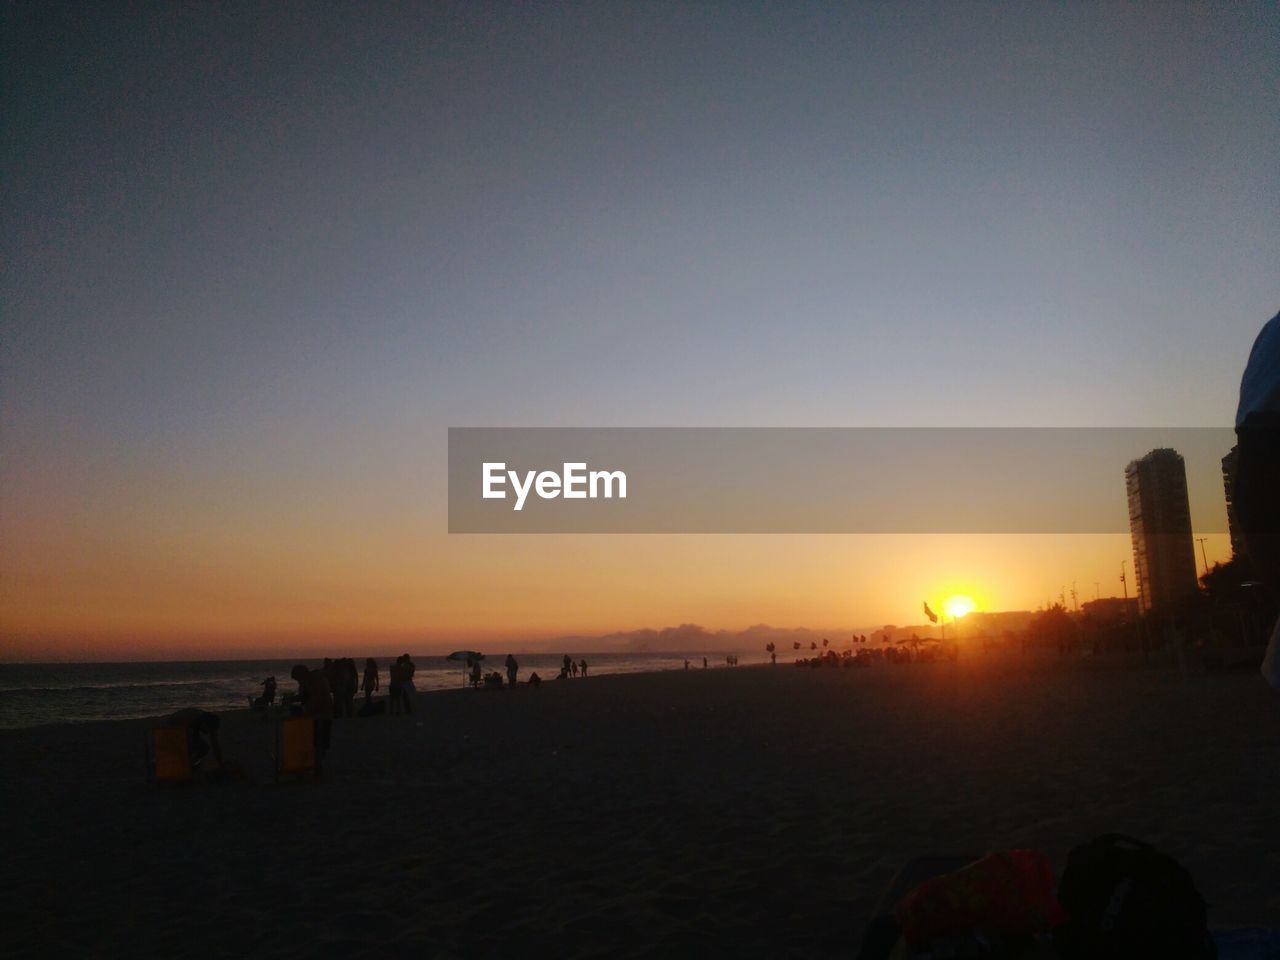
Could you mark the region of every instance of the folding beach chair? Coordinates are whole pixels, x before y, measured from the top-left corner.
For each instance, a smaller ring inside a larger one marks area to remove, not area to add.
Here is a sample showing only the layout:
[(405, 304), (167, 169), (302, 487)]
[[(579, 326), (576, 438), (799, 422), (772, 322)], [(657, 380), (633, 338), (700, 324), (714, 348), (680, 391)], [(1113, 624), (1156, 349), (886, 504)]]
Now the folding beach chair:
[(189, 735), (185, 727), (172, 726), (153, 728), (147, 732), (145, 743), (148, 769), (153, 783), (174, 783), (189, 782), (194, 778), (190, 755)]
[(318, 775), (321, 770), (319, 753), (316, 746), (316, 729), (315, 718), (308, 716), (295, 716), (282, 719), (277, 729), (276, 770), (276, 780), (283, 773), (298, 774), (313, 773)]

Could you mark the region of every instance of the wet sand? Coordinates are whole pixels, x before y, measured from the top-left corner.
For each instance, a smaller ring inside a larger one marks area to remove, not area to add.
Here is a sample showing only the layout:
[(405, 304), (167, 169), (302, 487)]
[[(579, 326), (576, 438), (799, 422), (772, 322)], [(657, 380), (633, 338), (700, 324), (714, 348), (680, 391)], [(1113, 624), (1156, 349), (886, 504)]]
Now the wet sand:
[(6, 829), (0, 944), (8, 956), (500, 957), (507, 956), (849, 956), (880, 893), (898, 867), (911, 856), (1031, 846), (1045, 850), (1060, 869), (1071, 846), (1105, 831), (1126, 831), (1162, 846), (1192, 870), (1217, 926), (1280, 922), (1280, 699), (1254, 672), (1183, 677), (1168, 669), (1058, 667), (1049, 662), (975, 657), (961, 662), (837, 671), (760, 667), (550, 681), (538, 689), (420, 694), (415, 716), (339, 721), (322, 782), (271, 783), (272, 725), (247, 713), (224, 715), (224, 752), (244, 766), (251, 782), (157, 789), (143, 778), (144, 720), (0, 732), (0, 809)]

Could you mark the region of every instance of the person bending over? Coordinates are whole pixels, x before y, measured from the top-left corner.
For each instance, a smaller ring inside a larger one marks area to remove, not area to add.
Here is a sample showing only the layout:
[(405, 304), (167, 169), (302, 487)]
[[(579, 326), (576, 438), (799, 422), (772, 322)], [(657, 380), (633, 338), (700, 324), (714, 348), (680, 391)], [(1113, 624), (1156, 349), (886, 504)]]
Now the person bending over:
[(292, 668), (290, 676), (298, 683), (298, 698), (304, 714), (315, 718), (315, 734), (317, 748), (321, 755), (330, 747), (332, 721), (334, 714), (334, 700), (328, 680), (323, 670), (310, 670), (303, 665), (297, 665)]
[[(211, 750), (219, 766), (224, 761), (218, 737), (220, 726), (220, 718), (214, 714), (194, 708), (186, 708), (176, 712), (169, 717), (167, 722), (168, 726), (186, 728), (189, 755), (192, 768), (198, 766)], [(208, 737), (208, 742), (203, 738)]]

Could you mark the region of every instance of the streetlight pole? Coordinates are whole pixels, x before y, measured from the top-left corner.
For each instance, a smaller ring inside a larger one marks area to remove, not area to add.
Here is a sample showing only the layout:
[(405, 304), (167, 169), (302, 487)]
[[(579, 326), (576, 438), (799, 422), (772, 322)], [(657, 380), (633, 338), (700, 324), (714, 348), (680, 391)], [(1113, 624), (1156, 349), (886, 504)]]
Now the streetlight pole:
[(1127, 595), (1127, 582), (1125, 569), (1126, 567), (1127, 561), (1122, 561), (1120, 580), (1121, 581), (1124, 594), (1124, 599), (1127, 603), (1128, 596)]
[(1202, 537), (1196, 538), (1200, 546), (1206, 575), (1209, 571), (1209, 569), (1205, 552), (1205, 542), (1207, 538)]

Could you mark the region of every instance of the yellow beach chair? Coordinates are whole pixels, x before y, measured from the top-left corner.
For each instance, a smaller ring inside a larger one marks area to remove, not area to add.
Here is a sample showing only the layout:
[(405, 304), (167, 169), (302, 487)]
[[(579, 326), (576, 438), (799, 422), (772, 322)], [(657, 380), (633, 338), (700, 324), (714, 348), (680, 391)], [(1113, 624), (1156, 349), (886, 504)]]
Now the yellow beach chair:
[(154, 783), (176, 783), (189, 782), (194, 778), (189, 749), (188, 731), (185, 727), (155, 727), (149, 731), (147, 739), (148, 753), (148, 765)]
[(313, 773), (320, 774), (320, 760), (316, 745), (315, 719), (308, 716), (297, 716), (283, 719), (277, 728), (276, 779), (283, 773), (298, 774)]

